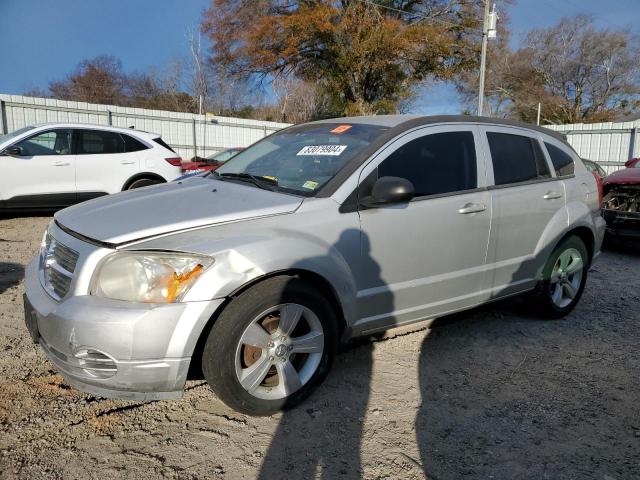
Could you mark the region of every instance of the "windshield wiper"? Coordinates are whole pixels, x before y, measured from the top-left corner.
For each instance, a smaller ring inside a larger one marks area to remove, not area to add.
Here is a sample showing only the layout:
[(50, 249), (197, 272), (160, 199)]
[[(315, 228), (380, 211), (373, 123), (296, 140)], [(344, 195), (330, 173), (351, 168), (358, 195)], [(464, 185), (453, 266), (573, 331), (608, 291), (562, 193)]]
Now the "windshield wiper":
[(269, 177), (258, 176), (243, 172), (239, 173), (219, 173), (214, 171), (213, 174), (219, 178), (223, 178), (236, 179), (242, 181), (247, 181), (263, 189), (274, 191), (278, 184), (277, 180)]

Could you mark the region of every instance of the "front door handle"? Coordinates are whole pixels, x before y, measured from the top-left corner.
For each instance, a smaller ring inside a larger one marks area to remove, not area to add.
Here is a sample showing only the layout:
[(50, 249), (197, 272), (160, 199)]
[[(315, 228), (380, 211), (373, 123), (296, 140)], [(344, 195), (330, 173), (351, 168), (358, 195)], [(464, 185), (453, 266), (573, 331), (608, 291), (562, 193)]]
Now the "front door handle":
[(486, 210), (486, 206), (483, 204), (471, 203), (467, 203), (462, 207), (458, 209), (458, 213), (463, 214), (469, 214), (482, 212)]
[(558, 199), (562, 197), (562, 194), (557, 192), (552, 191), (548, 191), (543, 197), (543, 199), (548, 200), (554, 199)]
[(64, 162), (58, 161), (54, 163), (54, 166), (69, 166), (70, 164), (70, 162)]
[(122, 161), (119, 163), (125, 165), (129, 164), (133, 164), (136, 162), (132, 161)]

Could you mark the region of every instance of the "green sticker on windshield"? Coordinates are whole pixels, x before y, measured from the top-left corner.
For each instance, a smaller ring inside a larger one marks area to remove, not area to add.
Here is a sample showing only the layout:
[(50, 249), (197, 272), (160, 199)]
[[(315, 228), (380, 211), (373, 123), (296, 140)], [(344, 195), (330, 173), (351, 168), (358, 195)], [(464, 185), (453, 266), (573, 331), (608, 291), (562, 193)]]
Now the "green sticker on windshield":
[(318, 187), (318, 182), (317, 182), (309, 180), (302, 185), (302, 187), (308, 189), (313, 190)]

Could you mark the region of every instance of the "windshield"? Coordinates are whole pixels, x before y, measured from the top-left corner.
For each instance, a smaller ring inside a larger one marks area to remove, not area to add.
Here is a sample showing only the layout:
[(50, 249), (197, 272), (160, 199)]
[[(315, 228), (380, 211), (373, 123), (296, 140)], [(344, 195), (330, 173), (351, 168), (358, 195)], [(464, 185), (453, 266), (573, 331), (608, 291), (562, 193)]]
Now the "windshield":
[(213, 154), (206, 157), (206, 159), (216, 161), (221, 163), (226, 161), (242, 150), (239, 149), (227, 149)]
[(389, 127), (359, 124), (320, 123), (280, 131), (251, 146), (231, 158), (214, 172), (215, 177), (223, 177), (227, 174), (247, 174), (277, 183), (274, 189), (305, 196), (311, 196), (336, 175), (339, 170)]
[(29, 131), (35, 128), (36, 127), (31, 126), (27, 126), (7, 134), (3, 135), (0, 136), (0, 144), (4, 143)]

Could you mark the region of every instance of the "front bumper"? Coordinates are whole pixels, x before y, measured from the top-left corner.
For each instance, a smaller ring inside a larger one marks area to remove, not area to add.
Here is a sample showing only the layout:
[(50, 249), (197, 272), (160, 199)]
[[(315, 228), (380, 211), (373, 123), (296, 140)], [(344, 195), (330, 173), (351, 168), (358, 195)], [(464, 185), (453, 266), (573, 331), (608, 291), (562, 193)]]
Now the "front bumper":
[(608, 234), (624, 237), (629, 237), (640, 238), (640, 213), (630, 212), (625, 212), (613, 210), (603, 210), (603, 218), (605, 219), (607, 226), (606, 230)]
[(111, 300), (88, 295), (72, 296), (59, 303), (53, 300), (40, 285), (37, 258), (28, 267), (25, 273), (25, 315), (34, 339), (38, 341), (47, 356), (72, 387), (106, 398), (149, 400), (176, 398), (181, 397), (195, 344), (208, 321), (224, 299), (172, 304), (145, 304)]

